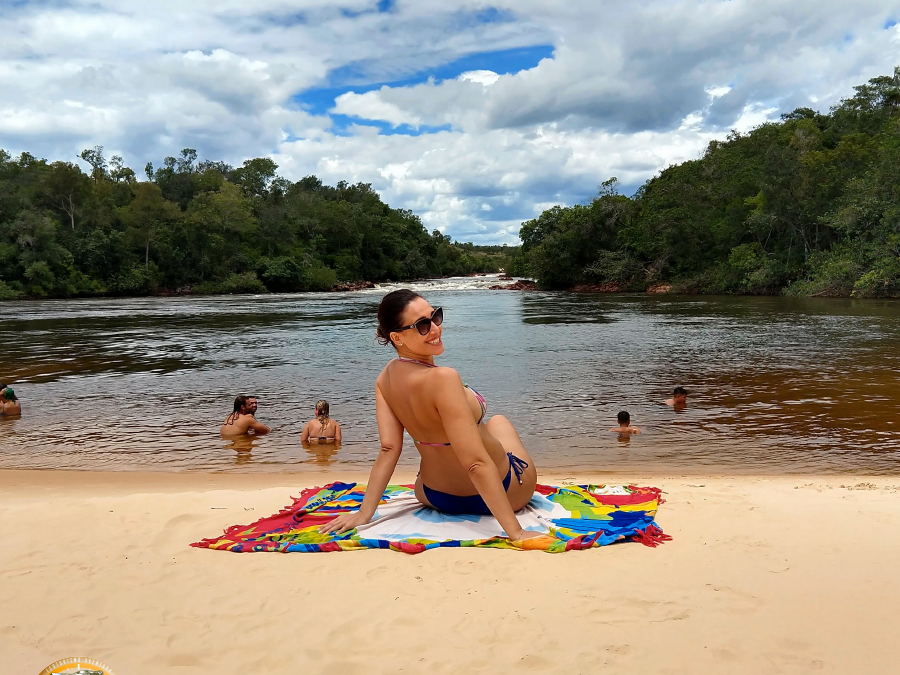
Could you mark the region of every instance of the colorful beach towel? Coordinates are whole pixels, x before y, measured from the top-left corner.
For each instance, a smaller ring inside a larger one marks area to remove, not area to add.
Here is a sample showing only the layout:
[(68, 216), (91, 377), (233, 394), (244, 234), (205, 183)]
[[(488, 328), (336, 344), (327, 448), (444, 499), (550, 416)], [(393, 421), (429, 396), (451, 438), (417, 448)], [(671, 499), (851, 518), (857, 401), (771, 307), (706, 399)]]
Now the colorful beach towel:
[(431, 548), (466, 546), (542, 550), (555, 553), (607, 545), (619, 541), (637, 541), (653, 547), (669, 539), (655, 523), (654, 518), (660, 501), (660, 489), (649, 487), (591, 485), (565, 486), (537, 486), (534, 496), (527, 506), (516, 514), (524, 529), (543, 532), (550, 536), (515, 542), (509, 541), (494, 516), (449, 515), (421, 505), (416, 499), (411, 485), (389, 485), (371, 522), (341, 535), (317, 533), (317, 528), (341, 514), (358, 510), (367, 486), (357, 483), (333, 483), (322, 487), (307, 489), (292, 504), (273, 516), (261, 519), (250, 525), (234, 525), (221, 536), (196, 542), (191, 546), (237, 552), (324, 552), (381, 548), (416, 554)]

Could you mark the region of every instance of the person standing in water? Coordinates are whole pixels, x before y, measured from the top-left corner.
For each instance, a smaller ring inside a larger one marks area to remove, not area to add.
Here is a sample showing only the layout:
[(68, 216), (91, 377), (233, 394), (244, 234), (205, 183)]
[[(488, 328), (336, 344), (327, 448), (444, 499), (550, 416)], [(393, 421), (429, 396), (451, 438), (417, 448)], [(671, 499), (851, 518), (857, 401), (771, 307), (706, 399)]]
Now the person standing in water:
[(620, 426), (609, 429), (610, 432), (616, 432), (622, 435), (641, 434), (641, 430), (639, 428), (630, 426), (630, 414), (626, 411), (620, 411), (617, 415), (617, 420)]
[(256, 397), (243, 395), (235, 397), (233, 412), (228, 415), (220, 429), (220, 433), (224, 436), (228, 436), (248, 434), (261, 435), (269, 433), (270, 428), (256, 420), (255, 416), (258, 406)]
[(666, 400), (664, 404), (672, 406), (674, 410), (678, 411), (686, 409), (686, 400), (688, 393), (686, 389), (680, 386), (674, 387), (673, 397)]
[(514, 513), (525, 507), (533, 497), (537, 480), (534, 463), (509, 420), (498, 414), (485, 423), (486, 403), (483, 397), (465, 384), (453, 368), (435, 366), (434, 358), (444, 353), (442, 338), (443, 309), (432, 307), (420, 294), (401, 288), (386, 295), (379, 305), (377, 335), (380, 343), (394, 347), (398, 355), (384, 367), (375, 384), (375, 408), (381, 448), (370, 475), (364, 499), (358, 511), (341, 515), (318, 529), (320, 533), (343, 533), (370, 522), (400, 458), (405, 430), (414, 440), (421, 458), (420, 471), (415, 484), (415, 497), (424, 505), (449, 514), (493, 515), (510, 539), (515, 541), (545, 535), (541, 532), (524, 530)]
[(319, 400), (315, 406), (315, 417), (304, 425), (301, 436), (301, 443), (329, 443), (340, 444), (342, 441), (342, 434), (340, 424), (329, 417), (329, 403), (325, 400)]
[(0, 414), (11, 417), (21, 415), (21, 404), (17, 398), (13, 389), (3, 384), (0, 388)]

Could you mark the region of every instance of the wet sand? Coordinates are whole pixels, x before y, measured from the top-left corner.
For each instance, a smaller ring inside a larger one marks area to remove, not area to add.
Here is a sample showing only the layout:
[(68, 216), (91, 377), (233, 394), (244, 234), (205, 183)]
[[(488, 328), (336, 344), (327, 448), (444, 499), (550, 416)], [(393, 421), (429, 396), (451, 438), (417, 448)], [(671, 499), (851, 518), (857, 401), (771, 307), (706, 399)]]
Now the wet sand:
[(654, 550), (632, 543), (559, 555), (497, 550), (444, 549), (411, 556), (389, 551), (324, 554), (238, 554), (190, 548), (188, 543), (277, 511), (305, 486), (366, 477), (352, 474), (179, 474), (0, 471), (0, 526), (5, 544), (0, 551), (0, 652), (6, 673), (35, 673), (59, 658), (81, 655), (101, 659), (122, 675), (237, 673), (503, 673), (517, 670), (540, 673), (894, 673), (900, 588), (895, 565), (900, 556), (900, 477), (706, 477), (673, 475), (543, 474), (540, 481), (654, 484), (667, 491), (657, 521), (675, 539)]

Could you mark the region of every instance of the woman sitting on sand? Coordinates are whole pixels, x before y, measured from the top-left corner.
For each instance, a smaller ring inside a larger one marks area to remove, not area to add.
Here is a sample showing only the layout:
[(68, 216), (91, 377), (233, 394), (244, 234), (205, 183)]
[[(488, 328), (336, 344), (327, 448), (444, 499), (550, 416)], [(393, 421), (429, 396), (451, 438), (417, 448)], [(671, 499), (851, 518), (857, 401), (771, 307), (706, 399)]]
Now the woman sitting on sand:
[(340, 444), (342, 439), (341, 427), (336, 421), (330, 418), (329, 413), (329, 405), (327, 401), (323, 400), (319, 400), (315, 406), (315, 418), (306, 423), (302, 431), (301, 438), (301, 443), (331, 443)]
[(383, 370), (375, 383), (376, 412), (381, 448), (370, 475), (365, 498), (358, 512), (340, 516), (321, 528), (320, 532), (345, 532), (370, 521), (400, 458), (404, 429), (414, 438), (421, 457), (420, 472), (415, 485), (415, 495), (421, 503), (449, 514), (493, 514), (511, 539), (518, 540), (543, 535), (537, 532), (523, 530), (514, 513), (531, 501), (537, 481), (536, 468), (512, 424), (503, 416), (495, 415), (485, 424), (486, 403), (478, 393), (464, 384), (455, 369), (434, 366), (433, 358), (443, 353), (442, 330), (443, 312), (412, 291), (401, 289), (385, 295), (378, 309), (378, 339), (383, 345), (391, 344), (399, 354)]
[(17, 398), (12, 388), (6, 387), (0, 391), (0, 414), (7, 416), (21, 416), (21, 404)]

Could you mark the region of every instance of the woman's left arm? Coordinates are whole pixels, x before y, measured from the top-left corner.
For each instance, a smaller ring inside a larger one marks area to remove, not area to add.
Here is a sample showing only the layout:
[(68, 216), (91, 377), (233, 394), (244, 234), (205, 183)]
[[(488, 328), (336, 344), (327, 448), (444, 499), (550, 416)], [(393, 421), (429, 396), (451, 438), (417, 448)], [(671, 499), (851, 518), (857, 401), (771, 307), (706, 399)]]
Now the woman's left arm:
[(488, 508), (512, 540), (517, 540), (530, 536), (521, 526), (513, 510), (495, 465), (487, 452), (468, 403), (463, 383), (455, 370), (443, 368), (435, 371), (433, 378), (437, 384), (434, 397), (445, 431), (454, 451)]
[(335, 442), (339, 445), (342, 441), (342, 433), (340, 424), (335, 420)]

